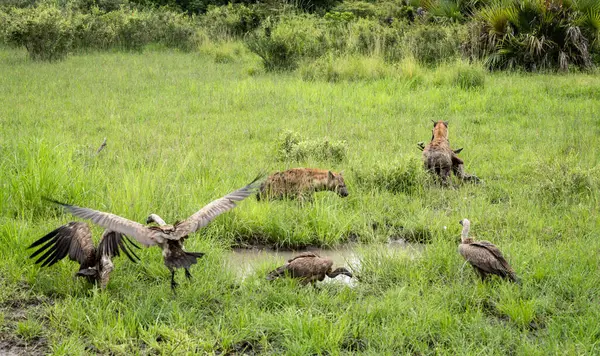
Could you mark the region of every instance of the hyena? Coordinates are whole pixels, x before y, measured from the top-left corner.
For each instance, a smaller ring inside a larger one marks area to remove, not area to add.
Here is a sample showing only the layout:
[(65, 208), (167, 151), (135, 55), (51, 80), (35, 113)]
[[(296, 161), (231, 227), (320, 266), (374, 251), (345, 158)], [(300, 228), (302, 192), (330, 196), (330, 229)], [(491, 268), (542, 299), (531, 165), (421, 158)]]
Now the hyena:
[(479, 178), (474, 175), (470, 175), (464, 172), (464, 162), (456, 155), (462, 149), (455, 151), (451, 150), (448, 138), (448, 122), (442, 121), (434, 122), (434, 127), (432, 131), (432, 140), (423, 150), (423, 159), (425, 167), (428, 171), (433, 172), (441, 178), (444, 185), (448, 185), (451, 170), (460, 180), (479, 182)]
[(344, 197), (348, 196), (348, 191), (343, 178), (342, 173), (337, 173), (327, 170), (308, 168), (294, 168), (284, 171), (274, 173), (268, 177), (261, 186), (257, 196), (257, 200), (266, 199), (282, 199), (286, 198), (297, 199), (301, 201), (312, 200), (312, 193), (319, 191), (331, 191), (336, 192), (339, 196)]

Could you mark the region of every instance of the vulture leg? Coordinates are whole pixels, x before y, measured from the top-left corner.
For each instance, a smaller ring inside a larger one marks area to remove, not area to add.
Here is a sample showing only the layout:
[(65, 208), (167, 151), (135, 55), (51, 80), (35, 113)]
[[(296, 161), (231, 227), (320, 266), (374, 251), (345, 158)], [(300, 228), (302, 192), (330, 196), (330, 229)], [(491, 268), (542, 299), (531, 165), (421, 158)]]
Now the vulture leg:
[(192, 276), (188, 268), (185, 268), (185, 275), (188, 280), (192, 280)]
[(175, 290), (178, 284), (176, 283), (175, 278), (175, 269), (171, 268), (169, 268), (171, 272), (171, 288), (175, 293)]
[(479, 268), (474, 266), (474, 268), (480, 277), (483, 283), (486, 279), (486, 275), (487, 276), (486, 272), (485, 272)]

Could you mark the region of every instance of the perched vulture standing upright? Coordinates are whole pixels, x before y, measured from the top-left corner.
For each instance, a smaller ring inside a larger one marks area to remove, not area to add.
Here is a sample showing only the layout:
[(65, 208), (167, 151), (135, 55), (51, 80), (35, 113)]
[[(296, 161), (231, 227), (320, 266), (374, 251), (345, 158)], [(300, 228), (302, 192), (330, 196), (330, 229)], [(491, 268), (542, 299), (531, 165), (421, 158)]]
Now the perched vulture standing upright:
[(332, 270), (333, 262), (331, 259), (321, 257), (317, 254), (313, 252), (304, 252), (288, 260), (286, 264), (269, 273), (267, 276), (267, 280), (273, 280), (288, 275), (290, 277), (300, 279), (301, 283), (305, 285), (309, 283), (315, 284), (318, 281), (323, 281), (326, 275), (327, 277), (334, 278), (341, 274), (349, 277), (353, 277), (352, 273), (347, 269), (343, 267)]
[(470, 263), (484, 281), (489, 274), (494, 274), (520, 284), (520, 281), (516, 274), (504, 257), (499, 249), (493, 243), (486, 241), (474, 241), (468, 235), (470, 227), (470, 220), (464, 219), (459, 222), (463, 227), (461, 235), (461, 242), (458, 248), (458, 252)]
[(51, 266), (68, 255), (70, 259), (80, 263), (80, 268), (76, 275), (87, 278), (91, 282), (100, 282), (100, 287), (104, 290), (109, 280), (109, 276), (114, 267), (111, 258), (119, 255), (119, 249), (134, 263), (140, 260), (129, 245), (140, 248), (131, 242), (127, 237), (115, 231), (105, 230), (97, 249), (95, 248), (90, 227), (84, 222), (71, 222), (58, 228), (32, 243), (28, 248), (33, 248), (42, 245), (29, 258), (33, 258), (44, 252), (42, 256), (37, 259), (35, 263), (41, 263), (42, 267)]
[(188, 269), (204, 254), (200, 252), (186, 252), (183, 248), (183, 242), (188, 236), (206, 225), (219, 215), (234, 208), (238, 202), (255, 193), (259, 184), (260, 175), (248, 185), (211, 202), (185, 220), (177, 222), (173, 225), (151, 226), (146, 226), (137, 222), (109, 213), (62, 203), (50, 199), (46, 199), (60, 205), (77, 217), (90, 220), (97, 225), (133, 238), (146, 247), (157, 245), (162, 249), (165, 266), (171, 271), (171, 286), (173, 291), (177, 285), (175, 281), (175, 269), (184, 267), (187, 279), (192, 277)]

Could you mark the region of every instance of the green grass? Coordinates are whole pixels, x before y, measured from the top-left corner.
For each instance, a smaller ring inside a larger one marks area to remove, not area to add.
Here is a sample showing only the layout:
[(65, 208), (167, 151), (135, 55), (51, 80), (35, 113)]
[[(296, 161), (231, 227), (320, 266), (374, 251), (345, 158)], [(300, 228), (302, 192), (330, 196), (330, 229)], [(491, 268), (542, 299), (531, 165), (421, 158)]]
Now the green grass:
[[(154, 51), (137, 54), (93, 54), (69, 57), (66, 61), (48, 64), (28, 61), (25, 52), (2, 49), (0, 53), (0, 276), (0, 340), (58, 355), (89, 354), (182, 354), (253, 353), (303, 355), (310, 354), (594, 354), (600, 352), (599, 249), (600, 78), (591, 74), (553, 75), (485, 74), (485, 86), (466, 91), (435, 71), (405, 66), (421, 78), (415, 82), (410, 76), (351, 82), (303, 81), (299, 73), (248, 73), (246, 57), (215, 64), (214, 53), (188, 54)], [(185, 218), (209, 201), (247, 183), (261, 170), (274, 171), (295, 166), (308, 166), (343, 170), (351, 195), (343, 200), (332, 193), (317, 193), (314, 203), (301, 205), (291, 201), (256, 202), (252, 197), (186, 241), (187, 250), (208, 253), (192, 270), (194, 281), (182, 281), (176, 299), (169, 291), (168, 272), (156, 247), (139, 252), (143, 262), (135, 264), (119, 258), (107, 290), (103, 292), (73, 278), (76, 266), (67, 260), (42, 270), (28, 258), (27, 244), (73, 218), (41, 200), (41, 195), (110, 212), (141, 222), (153, 211), (169, 221)], [(359, 239), (363, 265), (356, 288), (326, 283), (319, 289), (303, 288), (293, 281), (266, 283), (264, 275), (277, 264), (265, 264), (242, 282), (224, 265), (229, 247), (237, 241), (290, 246), (313, 244), (333, 246), (352, 236)], [(462, 147), (467, 172), (477, 174), (485, 183), (442, 189), (423, 174), (416, 142), (430, 139), (431, 119), (448, 120), (452, 147)], [(457, 252), (460, 218), (470, 218), (474, 236), (497, 243), (524, 282), (522, 287), (495, 280), (482, 285)], [(347, 155), (343, 161), (286, 162), (278, 159), (279, 137), (287, 129), (313, 140), (347, 141)], [(389, 253), (379, 244), (394, 236), (425, 238), (428, 242), (416, 256)], [(98, 156), (93, 155), (105, 136), (109, 144)]]

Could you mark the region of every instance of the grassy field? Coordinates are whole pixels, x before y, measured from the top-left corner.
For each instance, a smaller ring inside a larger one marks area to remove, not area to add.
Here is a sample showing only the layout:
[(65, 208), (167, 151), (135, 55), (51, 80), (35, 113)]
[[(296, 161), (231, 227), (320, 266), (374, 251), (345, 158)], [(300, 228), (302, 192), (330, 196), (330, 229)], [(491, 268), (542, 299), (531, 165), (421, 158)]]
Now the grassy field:
[[(29, 62), (24, 51), (0, 50), (0, 351), (64, 355), (91, 354), (355, 354), (531, 354), (600, 354), (599, 192), (600, 184), (600, 79), (594, 74), (546, 75), (486, 74), (484, 87), (467, 91), (452, 84), (453, 66), (419, 71), (418, 80), (395, 77), (371, 81), (333, 83), (303, 80), (298, 73), (266, 74), (254, 70), (256, 64), (243, 53), (221, 64), (220, 56), (152, 51), (139, 54), (112, 53), (73, 56), (60, 63)], [(206, 203), (248, 183), (259, 171), (273, 171), (296, 166), (342, 169), (351, 195), (343, 200), (332, 193), (317, 193), (314, 203), (245, 201), (185, 242), (188, 250), (208, 253), (192, 270), (195, 280), (181, 283), (176, 299), (169, 290), (168, 275), (158, 248), (142, 250), (139, 265), (118, 258), (108, 289), (103, 292), (73, 277), (77, 265), (66, 260), (46, 270), (34, 265), (25, 246), (73, 217), (41, 200), (43, 196), (111, 212), (142, 222), (153, 211), (169, 221), (186, 218)], [(325, 283), (320, 289), (303, 288), (294, 281), (266, 282), (264, 274), (284, 261), (268, 260), (253, 274), (241, 282), (224, 262), (232, 245), (258, 243), (283, 247), (334, 246), (349, 240), (358, 241), (362, 259), (356, 287)], [(423, 174), (416, 142), (430, 139), (432, 120), (448, 120), (452, 147), (462, 147), (467, 170), (485, 180), (481, 186), (455, 183), (451, 189), (441, 189)], [(474, 236), (497, 243), (524, 282), (521, 287), (494, 279), (483, 285), (457, 252), (461, 218), (470, 218)], [(278, 159), (280, 137), (288, 129), (308, 140), (346, 140), (347, 158), (332, 163), (313, 158), (298, 162)], [(426, 243), (413, 257), (388, 253), (383, 243), (392, 237)], [(105, 136), (109, 145), (96, 156), (95, 152)]]

